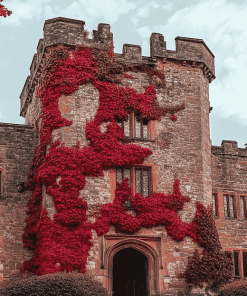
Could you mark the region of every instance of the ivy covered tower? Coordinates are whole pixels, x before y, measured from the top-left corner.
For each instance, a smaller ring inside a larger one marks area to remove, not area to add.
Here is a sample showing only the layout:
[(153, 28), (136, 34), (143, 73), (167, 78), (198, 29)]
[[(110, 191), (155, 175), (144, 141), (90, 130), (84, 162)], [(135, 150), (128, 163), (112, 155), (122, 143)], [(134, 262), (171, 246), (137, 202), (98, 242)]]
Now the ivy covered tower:
[[(200, 285), (213, 283), (218, 272), (218, 280), (228, 280), (232, 272), (231, 258), (222, 250), (212, 213), (211, 145), (209, 127), (209, 84), (215, 77), (214, 56), (202, 39), (176, 37), (176, 50), (167, 50), (163, 34), (152, 33), (150, 40), (150, 57), (142, 56), (141, 46), (124, 43), (122, 54), (114, 53), (113, 35), (110, 31), (110, 25), (101, 23), (93, 33), (93, 38), (89, 39), (84, 29), (84, 21), (58, 17), (44, 22), (44, 38), (40, 40), (30, 68), (30, 72), (21, 94), (21, 116), (25, 117), (25, 125), (31, 127), (38, 136), (26, 179), (21, 184), (23, 193), (29, 201), (26, 205), (28, 210), (23, 232), (23, 242), (29, 253), (20, 255), (21, 272), (43, 274), (68, 271), (89, 272), (98, 278), (109, 291), (118, 295), (123, 289), (127, 295), (154, 295), (158, 292), (172, 295), (186, 288), (186, 283), (196, 289)], [(219, 262), (219, 267), (216, 272), (211, 262)], [(205, 274), (207, 267), (211, 269), (210, 276)], [(203, 255), (200, 259), (197, 255), (196, 250)], [(192, 261), (188, 263), (189, 256), (193, 256)]]

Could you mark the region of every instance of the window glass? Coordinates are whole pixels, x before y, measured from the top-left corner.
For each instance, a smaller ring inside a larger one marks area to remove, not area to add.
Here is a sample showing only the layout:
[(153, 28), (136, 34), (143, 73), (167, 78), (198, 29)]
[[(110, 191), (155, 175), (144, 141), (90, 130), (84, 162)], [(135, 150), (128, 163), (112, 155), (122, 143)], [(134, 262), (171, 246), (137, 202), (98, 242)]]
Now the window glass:
[(121, 168), (117, 168), (117, 182), (122, 183), (122, 169)]
[(247, 277), (247, 252), (244, 252), (242, 253), (243, 257), (243, 276), (246, 277)]
[(130, 114), (128, 114), (128, 119), (126, 120), (124, 120), (124, 132), (125, 136), (130, 136)]
[(131, 182), (130, 175), (130, 168), (124, 168), (124, 181), (127, 177), (128, 179), (128, 184), (130, 187), (130, 180)]
[(213, 209), (213, 215), (216, 216), (217, 216), (216, 209), (216, 200), (215, 195), (212, 195), (212, 199)]
[(228, 196), (224, 195), (224, 211), (225, 217), (228, 217), (228, 208), (227, 197)]
[(141, 138), (141, 121), (140, 116), (139, 114), (135, 114), (135, 137), (137, 138)]
[(147, 170), (143, 170), (143, 197), (148, 197), (149, 193), (149, 171)]
[(141, 169), (136, 169), (135, 172), (135, 193), (137, 193), (141, 194)]
[(241, 207), (241, 212), (242, 218), (247, 218), (246, 215), (246, 201), (245, 197), (241, 197), (240, 199)]
[[(137, 168), (134, 167), (130, 168), (123, 168), (119, 167), (121, 168), (116, 168), (116, 180), (118, 183), (122, 183), (127, 177), (128, 179), (128, 184), (131, 189), (132, 185), (131, 186), (132, 179), (132, 173), (134, 169), (135, 171), (135, 177), (134, 181), (135, 193), (138, 193), (144, 197), (148, 197), (150, 193), (150, 179), (151, 173), (150, 168)], [(128, 196), (131, 197), (131, 196), (132, 195)]]
[(148, 120), (145, 118), (143, 118), (143, 138), (148, 139), (149, 138), (148, 131)]
[(230, 217), (235, 217), (234, 204), (234, 197), (233, 196), (229, 196), (230, 202)]
[(234, 264), (235, 276), (239, 276), (239, 260), (238, 262), (239, 258), (239, 252), (235, 251), (234, 252)]

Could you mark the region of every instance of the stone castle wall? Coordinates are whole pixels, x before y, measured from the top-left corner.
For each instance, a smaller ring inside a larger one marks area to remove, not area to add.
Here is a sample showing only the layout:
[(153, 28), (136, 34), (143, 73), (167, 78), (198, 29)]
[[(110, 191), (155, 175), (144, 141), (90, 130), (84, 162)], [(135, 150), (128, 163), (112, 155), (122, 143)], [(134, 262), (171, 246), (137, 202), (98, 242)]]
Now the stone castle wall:
[[(242, 252), (247, 250), (247, 241), (246, 237), (247, 229), (247, 219), (243, 217), (241, 209), (240, 199), (242, 196), (247, 197), (247, 150), (243, 148), (237, 148), (237, 141), (229, 141), (223, 140), (221, 146), (212, 146), (212, 152), (211, 159), (212, 167), (213, 193), (217, 194), (219, 206), (218, 204), (219, 212), (215, 220), (222, 246), (226, 250), (234, 251), (233, 250)], [(224, 205), (223, 196), (226, 195), (234, 196), (234, 200), (236, 211), (236, 217), (225, 217), (224, 210)], [(242, 255), (240, 253), (240, 258), (241, 274), (243, 269)]]
[(32, 126), (25, 126), (18, 124), (14, 124), (0, 123), (0, 159), (1, 181), (0, 208), (0, 283), (3, 284), (13, 277), (20, 274), (20, 268), (24, 260), (29, 259), (32, 254), (33, 253), (23, 247), (22, 235), (25, 224), (27, 205), (29, 199), (32, 193), (26, 190), (24, 192), (23, 183), (27, 181), (27, 175), (34, 152), (35, 149), (38, 144), (38, 134)]

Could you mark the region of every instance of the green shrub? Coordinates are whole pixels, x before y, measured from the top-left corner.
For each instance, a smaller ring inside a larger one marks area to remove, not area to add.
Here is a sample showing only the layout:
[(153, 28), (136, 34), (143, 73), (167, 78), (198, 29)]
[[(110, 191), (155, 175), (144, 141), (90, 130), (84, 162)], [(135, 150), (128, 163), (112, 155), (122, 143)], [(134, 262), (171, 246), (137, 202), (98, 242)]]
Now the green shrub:
[(91, 276), (86, 274), (76, 273), (63, 273), (59, 272), (61, 273), (48, 274), (41, 276), (32, 276), (28, 278), (10, 282), (0, 291), (0, 296), (61, 296), (107, 296), (108, 294), (107, 290), (103, 287), (101, 283), (96, 280)]
[(236, 280), (233, 282), (223, 285), (219, 290), (218, 296), (247, 296), (247, 280), (243, 279), (239, 279), (241, 280)]

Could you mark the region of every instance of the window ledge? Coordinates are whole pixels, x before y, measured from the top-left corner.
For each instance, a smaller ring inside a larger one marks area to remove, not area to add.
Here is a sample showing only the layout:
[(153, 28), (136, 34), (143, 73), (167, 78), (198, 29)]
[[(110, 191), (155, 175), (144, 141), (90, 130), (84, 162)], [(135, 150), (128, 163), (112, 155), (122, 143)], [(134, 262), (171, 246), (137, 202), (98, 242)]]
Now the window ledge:
[(234, 217), (223, 217), (227, 220), (238, 220), (236, 216), (236, 218)]
[(139, 138), (125, 137), (126, 140), (135, 141), (142, 141), (151, 142), (155, 142), (155, 140), (143, 138)]

